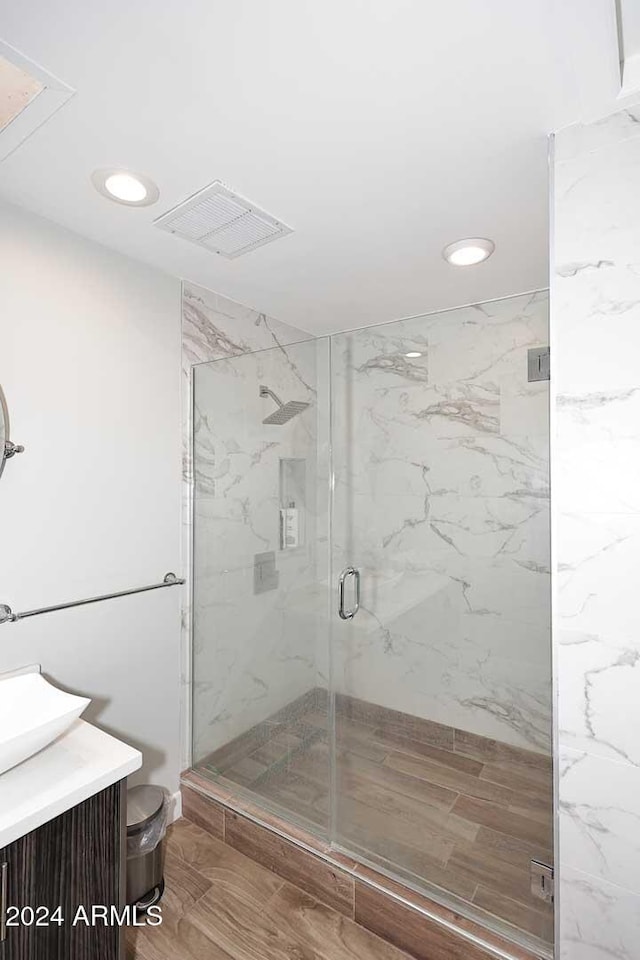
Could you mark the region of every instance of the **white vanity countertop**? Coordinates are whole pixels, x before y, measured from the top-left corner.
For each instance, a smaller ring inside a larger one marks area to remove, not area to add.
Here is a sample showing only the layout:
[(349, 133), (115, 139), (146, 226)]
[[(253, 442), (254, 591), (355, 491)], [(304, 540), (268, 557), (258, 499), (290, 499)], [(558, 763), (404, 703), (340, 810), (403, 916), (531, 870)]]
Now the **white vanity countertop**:
[(9, 844), (135, 771), (142, 766), (142, 756), (140, 752), (84, 721), (79, 719), (59, 738), (29, 759), (0, 775), (0, 848)]

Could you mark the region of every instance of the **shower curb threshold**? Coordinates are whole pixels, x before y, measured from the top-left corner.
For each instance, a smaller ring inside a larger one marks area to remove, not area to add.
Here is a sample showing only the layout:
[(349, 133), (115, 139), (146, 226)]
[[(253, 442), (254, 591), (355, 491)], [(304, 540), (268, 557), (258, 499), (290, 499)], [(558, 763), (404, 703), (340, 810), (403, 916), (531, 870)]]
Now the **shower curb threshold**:
[[(464, 955), (467, 960), (553, 960), (553, 951), (544, 945), (531, 943), (526, 946), (513, 941), (503, 934), (490, 932), (478, 921), (459, 915), (455, 910), (387, 875), (378, 866), (337, 847), (331, 847), (317, 836), (296, 825), (288, 823), (276, 814), (236, 795), (203, 777), (194, 770), (185, 770), (180, 778), (183, 797), (183, 815), (257, 862), (261, 862), (273, 871), (394, 945), (421, 960), (427, 960), (431, 955), (403, 940), (405, 926), (422, 922), (424, 929), (418, 932), (418, 939), (428, 950), (430, 940), (435, 934), (441, 946), (447, 947), (443, 940), (449, 941), (452, 960), (462, 959), (459, 949), (465, 946), (473, 951)], [(346, 910), (323, 891), (317, 889), (310, 869), (308, 877), (292, 877), (289, 861), (283, 854), (281, 862), (264, 863), (237, 838), (227, 838), (227, 815), (252, 826), (293, 847), (304, 856), (319, 861), (340, 879), (352, 882), (351, 903)], [(396, 935), (390, 936), (376, 923), (365, 922), (358, 909), (358, 887), (373, 892), (387, 901), (386, 910), (394, 912), (393, 905), (406, 916), (391, 924)], [(197, 816), (190, 816), (190, 793), (207, 802), (220, 815), (220, 823), (213, 830), (200, 806)], [(411, 930), (406, 936), (411, 940)]]

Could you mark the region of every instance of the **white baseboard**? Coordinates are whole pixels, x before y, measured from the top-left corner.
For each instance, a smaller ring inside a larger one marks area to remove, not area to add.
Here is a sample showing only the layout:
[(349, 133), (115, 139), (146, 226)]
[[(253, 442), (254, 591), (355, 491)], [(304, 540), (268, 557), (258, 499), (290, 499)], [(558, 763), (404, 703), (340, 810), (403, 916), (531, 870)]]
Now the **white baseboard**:
[(171, 823), (181, 818), (182, 814), (182, 796), (180, 790), (170, 795), (169, 802), (169, 811), (168, 822)]

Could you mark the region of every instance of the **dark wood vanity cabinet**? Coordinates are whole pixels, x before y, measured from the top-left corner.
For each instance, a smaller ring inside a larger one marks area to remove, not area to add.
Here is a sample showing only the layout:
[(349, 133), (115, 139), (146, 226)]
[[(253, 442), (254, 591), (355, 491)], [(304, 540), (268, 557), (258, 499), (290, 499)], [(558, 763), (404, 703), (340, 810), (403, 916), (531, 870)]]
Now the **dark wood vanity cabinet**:
[[(5, 905), (0, 945), (0, 960), (121, 960), (122, 930), (111, 922), (88, 926), (78, 908), (83, 906), (91, 923), (93, 905), (112, 907), (120, 911), (124, 905), (125, 859), (123, 816), (126, 801), (123, 781), (113, 785), (0, 850), (0, 870), (4, 873)], [(18, 919), (19, 926), (6, 926), (14, 912), (9, 907), (18, 907), (22, 912)]]

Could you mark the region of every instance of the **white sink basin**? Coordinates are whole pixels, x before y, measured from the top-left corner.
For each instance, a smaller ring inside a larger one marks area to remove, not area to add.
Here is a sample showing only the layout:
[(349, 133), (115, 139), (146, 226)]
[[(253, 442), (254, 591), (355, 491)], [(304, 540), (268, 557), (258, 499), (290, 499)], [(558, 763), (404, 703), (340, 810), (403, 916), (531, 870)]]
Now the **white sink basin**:
[(90, 700), (65, 693), (49, 683), (38, 673), (29, 673), (0, 680), (0, 774), (29, 758), (61, 735), (81, 714), (88, 705)]

